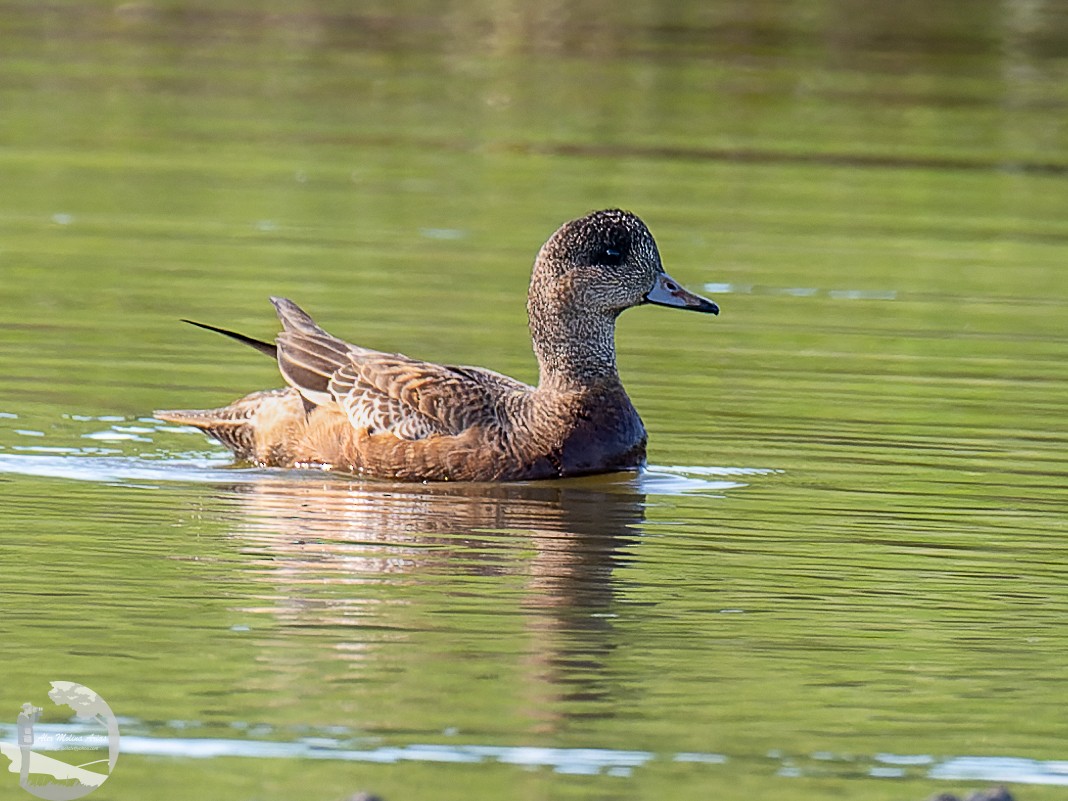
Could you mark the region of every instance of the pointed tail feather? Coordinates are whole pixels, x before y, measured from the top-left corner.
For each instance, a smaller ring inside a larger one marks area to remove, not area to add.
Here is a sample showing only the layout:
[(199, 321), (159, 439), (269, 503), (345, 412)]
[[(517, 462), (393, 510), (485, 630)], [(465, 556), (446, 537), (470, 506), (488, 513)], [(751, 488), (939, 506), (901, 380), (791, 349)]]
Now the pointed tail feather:
[(218, 422), (217, 410), (156, 410), (152, 412), (154, 418), (168, 422), (201, 428), (205, 428)]
[(290, 455), (293, 445), (303, 433), (306, 418), (301, 396), (292, 387), (255, 392), (223, 408), (198, 410), (160, 410), (153, 413), (157, 419), (198, 428), (230, 449), (237, 459), (251, 461), (264, 465), (288, 466), (292, 462)]
[(238, 460), (255, 460), (255, 432), (249, 420), (240, 418), (229, 419), (222, 415), (226, 410), (158, 410), (153, 413), (155, 418), (169, 422), (191, 426), (199, 429), (221, 443), (230, 450)]
[(186, 319), (182, 319), (181, 321), (203, 329), (219, 333), (250, 346), (272, 358), (277, 358), (277, 350), (274, 344), (262, 341), (230, 330)]

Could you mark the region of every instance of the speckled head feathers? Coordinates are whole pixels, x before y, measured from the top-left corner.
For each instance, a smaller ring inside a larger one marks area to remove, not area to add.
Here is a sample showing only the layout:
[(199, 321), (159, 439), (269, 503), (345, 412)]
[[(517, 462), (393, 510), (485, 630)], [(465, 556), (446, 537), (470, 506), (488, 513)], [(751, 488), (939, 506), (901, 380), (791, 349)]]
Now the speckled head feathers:
[(655, 242), (647, 227), (635, 214), (619, 209), (609, 209), (594, 212), (562, 225), (544, 245), (539, 256), (539, 261), (547, 262), (560, 271), (579, 266), (620, 267), (627, 264), (652, 263), (659, 269), (660, 259)]
[(528, 309), (531, 317), (561, 316), (575, 319), (600, 316), (613, 318), (625, 309), (642, 304), (663, 270), (658, 249), (646, 225), (635, 215), (622, 209), (597, 211), (562, 225), (543, 246), (535, 263), (528, 300)]

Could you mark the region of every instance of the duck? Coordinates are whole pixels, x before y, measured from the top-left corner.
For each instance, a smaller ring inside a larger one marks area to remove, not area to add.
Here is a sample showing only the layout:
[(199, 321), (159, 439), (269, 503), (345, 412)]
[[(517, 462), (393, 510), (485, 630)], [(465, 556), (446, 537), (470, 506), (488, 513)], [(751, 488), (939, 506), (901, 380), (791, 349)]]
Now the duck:
[(717, 315), (718, 304), (685, 289), (664, 270), (656, 243), (646, 224), (632, 212), (607, 208), (564, 223), (541, 247), (532, 270), (527, 303), (529, 329), (540, 374), (536, 387), (481, 367), (443, 365), (351, 344), (328, 333), (291, 299), (271, 297), (282, 327), (273, 344), (205, 323), (183, 321), (239, 340), (276, 360), (286, 387), (255, 392), (216, 410), (156, 410), (155, 418), (199, 429), (228, 448), (236, 459), (262, 467), (327, 469), (371, 478), (405, 481), (527, 481), (642, 469), (646, 460), (647, 432), (618, 374), (614, 337), (616, 320), (627, 309), (648, 304)]

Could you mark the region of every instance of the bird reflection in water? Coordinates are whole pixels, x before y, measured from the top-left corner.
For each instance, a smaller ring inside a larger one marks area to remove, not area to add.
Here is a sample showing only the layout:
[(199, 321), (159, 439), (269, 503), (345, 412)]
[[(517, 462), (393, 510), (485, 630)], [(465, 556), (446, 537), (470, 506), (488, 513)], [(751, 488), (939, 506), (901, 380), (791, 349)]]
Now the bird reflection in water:
[(335, 642), (340, 654), (361, 662), (387, 655), (390, 642), (414, 640), (427, 625), (424, 614), (431, 612), (475, 612), (469, 619), (450, 617), (445, 625), (461, 627), (456, 635), (462, 639), (465, 627), (518, 615), (523, 639), (516, 667), (525, 678), (521, 712), (539, 728), (554, 729), (559, 709), (579, 706), (585, 715), (594, 714), (616, 695), (616, 682), (606, 674), (606, 661), (618, 645), (613, 622), (619, 613), (617, 569), (626, 562), (644, 521), (645, 496), (634, 473), (541, 483), (391, 484), (289, 473), (277, 478), (225, 487), (226, 495), (240, 504), (232, 529), (255, 558), (261, 580), (271, 581), (270, 606), (251, 611), (271, 613), (286, 630), (311, 629)]

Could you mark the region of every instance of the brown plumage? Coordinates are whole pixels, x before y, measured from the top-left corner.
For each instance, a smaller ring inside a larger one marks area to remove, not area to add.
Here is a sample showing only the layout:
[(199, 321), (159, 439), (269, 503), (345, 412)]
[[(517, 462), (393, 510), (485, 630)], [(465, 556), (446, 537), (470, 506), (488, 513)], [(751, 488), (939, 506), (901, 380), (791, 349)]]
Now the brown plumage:
[(655, 242), (643, 222), (628, 212), (606, 209), (565, 224), (544, 244), (535, 262), (528, 297), (529, 326), (541, 374), (536, 388), (483, 368), (440, 365), (359, 347), (329, 335), (291, 300), (272, 298), (283, 328), (274, 345), (206, 325), (276, 357), (289, 388), (256, 392), (222, 409), (195, 411), (157, 411), (157, 418), (200, 428), (229, 448), (237, 458), (265, 466), (295, 467), (314, 466), (401, 480), (513, 480), (550, 478), (639, 468), (645, 460), (646, 432), (620, 381), (615, 362), (614, 331), (616, 316), (629, 307), (650, 303), (718, 314), (716, 304), (682, 289), (664, 272)]

